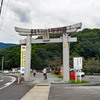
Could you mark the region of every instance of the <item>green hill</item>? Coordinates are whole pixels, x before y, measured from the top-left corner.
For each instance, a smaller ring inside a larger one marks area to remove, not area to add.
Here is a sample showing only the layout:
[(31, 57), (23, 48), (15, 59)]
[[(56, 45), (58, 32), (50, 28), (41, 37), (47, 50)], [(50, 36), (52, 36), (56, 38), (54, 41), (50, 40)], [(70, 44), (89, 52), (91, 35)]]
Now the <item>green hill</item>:
[(5, 43), (0, 42), (0, 50), (7, 48), (7, 47), (16, 46), (17, 44)]
[(74, 37), (75, 35), (78, 39), (77, 43), (72, 44), (71, 47), (72, 48), (74, 49), (71, 49), (71, 54), (74, 55), (72, 54), (76, 53), (81, 56), (82, 56), (86, 59), (93, 57), (96, 57), (94, 58), (99, 59), (100, 57), (100, 29), (84, 29), (84, 30), (75, 34), (73, 34)]

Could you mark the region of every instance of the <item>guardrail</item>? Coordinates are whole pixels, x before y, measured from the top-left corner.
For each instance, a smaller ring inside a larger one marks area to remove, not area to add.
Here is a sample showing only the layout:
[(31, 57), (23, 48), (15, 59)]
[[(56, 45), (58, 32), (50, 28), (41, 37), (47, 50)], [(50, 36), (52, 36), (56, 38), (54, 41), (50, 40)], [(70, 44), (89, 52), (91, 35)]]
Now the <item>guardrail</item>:
[(20, 73), (14, 73), (10, 72), (12, 73), (1, 73), (4, 75), (16, 77), (18, 84), (20, 83), (22, 78), (22, 74)]

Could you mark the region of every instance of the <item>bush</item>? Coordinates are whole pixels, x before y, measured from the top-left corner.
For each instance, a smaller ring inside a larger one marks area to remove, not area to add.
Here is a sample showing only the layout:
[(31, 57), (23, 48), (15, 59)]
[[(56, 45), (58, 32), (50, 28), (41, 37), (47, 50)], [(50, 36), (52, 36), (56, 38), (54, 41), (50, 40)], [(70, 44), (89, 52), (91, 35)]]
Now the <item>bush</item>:
[(58, 71), (54, 71), (56, 72), (54, 73), (58, 75), (59, 72)]

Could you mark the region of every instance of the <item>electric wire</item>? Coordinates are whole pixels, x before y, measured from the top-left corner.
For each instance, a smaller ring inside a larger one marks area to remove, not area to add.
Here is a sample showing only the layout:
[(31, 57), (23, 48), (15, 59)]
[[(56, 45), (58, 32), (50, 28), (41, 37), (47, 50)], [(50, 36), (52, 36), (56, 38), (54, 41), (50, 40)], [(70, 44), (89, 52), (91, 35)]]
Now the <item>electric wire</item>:
[(1, 0), (0, 12), (0, 16), (1, 14), (1, 12), (3, 4), (3, 0)]
[[(2, 12), (1, 20), (0, 27), (2, 27), (2, 25), (6, 16), (7, 10), (9, 4), (9, 0), (8, 0), (6, 6), (5, 10), (3, 11)], [(4, 5), (4, 4), (3, 3), (3, 5)]]

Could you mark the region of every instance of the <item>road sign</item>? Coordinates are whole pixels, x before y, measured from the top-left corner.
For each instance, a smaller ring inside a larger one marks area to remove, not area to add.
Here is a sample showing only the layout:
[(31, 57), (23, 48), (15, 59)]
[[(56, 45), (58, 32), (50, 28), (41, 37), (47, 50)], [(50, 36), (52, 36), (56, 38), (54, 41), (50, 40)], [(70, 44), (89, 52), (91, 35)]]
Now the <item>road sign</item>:
[(74, 69), (82, 69), (82, 57), (74, 57), (73, 59), (73, 63)]

